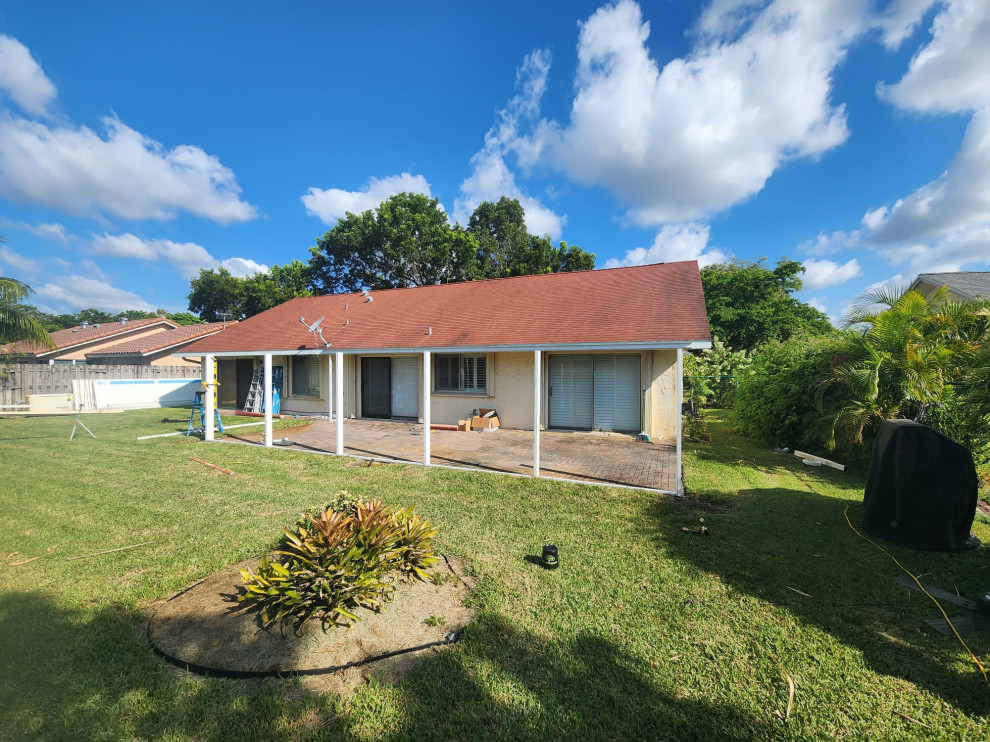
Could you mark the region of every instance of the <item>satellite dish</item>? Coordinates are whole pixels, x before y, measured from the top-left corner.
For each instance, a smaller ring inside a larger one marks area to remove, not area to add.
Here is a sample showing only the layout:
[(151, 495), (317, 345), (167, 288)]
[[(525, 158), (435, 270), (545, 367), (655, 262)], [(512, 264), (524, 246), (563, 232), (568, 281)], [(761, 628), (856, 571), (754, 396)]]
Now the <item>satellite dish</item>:
[(307, 330), (314, 333), (318, 331), (323, 320), (324, 320), (324, 316), (322, 316), (314, 322), (312, 324), (308, 324), (303, 317), (299, 316), (299, 321), (307, 327)]
[(322, 316), (311, 324), (306, 322), (305, 318), (300, 315), (299, 321), (306, 326), (307, 330), (314, 334), (314, 342), (318, 334), (320, 341), (322, 341), (325, 348), (331, 347), (332, 343), (325, 340), (322, 333), (321, 324), (326, 317)]

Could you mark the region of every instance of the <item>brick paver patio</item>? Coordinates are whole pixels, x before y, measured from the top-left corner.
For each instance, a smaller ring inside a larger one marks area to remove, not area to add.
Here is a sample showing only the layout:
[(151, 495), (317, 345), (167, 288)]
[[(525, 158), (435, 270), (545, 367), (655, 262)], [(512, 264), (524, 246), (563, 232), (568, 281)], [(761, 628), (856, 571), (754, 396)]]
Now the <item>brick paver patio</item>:
[[(634, 436), (598, 433), (543, 431), (541, 435), (541, 476), (672, 491), (676, 488), (676, 448), (672, 442), (654, 443), (637, 442)], [(532, 474), (532, 432), (501, 429), (490, 432), (432, 430), (431, 459), (434, 464), (520, 474)], [(422, 462), (422, 425), (410, 422), (359, 419), (345, 421), (344, 432), (345, 454), (387, 460)], [(288, 429), (282, 432), (297, 449), (332, 452), (335, 446), (335, 423), (327, 420), (315, 420), (308, 428)], [(260, 435), (237, 436), (242, 440), (259, 441)]]

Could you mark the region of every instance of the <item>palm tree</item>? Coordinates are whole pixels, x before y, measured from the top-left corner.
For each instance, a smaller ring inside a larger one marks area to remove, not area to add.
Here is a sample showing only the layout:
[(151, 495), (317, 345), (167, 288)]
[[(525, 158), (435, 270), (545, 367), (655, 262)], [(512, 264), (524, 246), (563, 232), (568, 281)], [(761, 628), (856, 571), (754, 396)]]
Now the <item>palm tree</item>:
[[(0, 276), (0, 343), (22, 340), (28, 341), (50, 349), (55, 349), (55, 344), (48, 332), (40, 322), (25, 311), (19, 303), (33, 292), (30, 286), (16, 279)], [(4, 241), (0, 236), (0, 244)]]
[(862, 443), (864, 430), (876, 428), (884, 419), (905, 418), (923, 421), (932, 405), (942, 405), (947, 385), (962, 379), (984, 341), (990, 337), (990, 318), (986, 311), (987, 302), (959, 302), (950, 299), (944, 286), (928, 300), (917, 291), (884, 289), (863, 295), (844, 321), (848, 327), (844, 348), (838, 356), (827, 384), (842, 387), (844, 400), (833, 420), (832, 443), (836, 428), (843, 430), (856, 442)]

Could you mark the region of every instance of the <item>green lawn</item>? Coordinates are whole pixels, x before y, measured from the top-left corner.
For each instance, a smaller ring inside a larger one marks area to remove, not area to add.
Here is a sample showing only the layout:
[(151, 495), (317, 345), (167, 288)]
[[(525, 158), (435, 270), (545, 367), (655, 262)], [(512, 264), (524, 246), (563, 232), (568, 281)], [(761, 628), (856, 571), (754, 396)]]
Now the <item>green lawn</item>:
[[(863, 479), (828, 469), (813, 469), (740, 439), (718, 417), (712, 419), (713, 444), (686, 447), (686, 483), (692, 496), (682, 501), (643, 492), (396, 465), (354, 466), (351, 459), (175, 438), (136, 441), (136, 436), (185, 427), (159, 421), (180, 411), (148, 410), (83, 418), (97, 436), (68, 439), (72, 418), (0, 419), (0, 514), (0, 738), (73, 739), (542, 739), (987, 739), (990, 689), (958, 642), (927, 629), (937, 610), (924, 596), (896, 586), (897, 565), (846, 526), (844, 507), (858, 526)], [(321, 503), (337, 489), (410, 505), (442, 527), (439, 550), (467, 558), (480, 578), (477, 617), (457, 646), (423, 657), (400, 687), (372, 681), (350, 696), (319, 695), (301, 680), (229, 681), (181, 674), (154, 657), (144, 634), (150, 605), (201, 577), (270, 547), (301, 510)], [(990, 587), (990, 547), (953, 555), (888, 549), (928, 583), (966, 595)], [(559, 544), (562, 567), (549, 573), (528, 561), (546, 540)], [(977, 657), (990, 662), (990, 631), (965, 636)], [(143, 542), (140, 548), (74, 561), (70, 557)], [(189, 460), (191, 455), (233, 470), (232, 477)], [(787, 721), (787, 672), (795, 684), (794, 706)], [(710, 537), (685, 534), (703, 518)], [(990, 528), (981, 521), (973, 530), (990, 543)]]

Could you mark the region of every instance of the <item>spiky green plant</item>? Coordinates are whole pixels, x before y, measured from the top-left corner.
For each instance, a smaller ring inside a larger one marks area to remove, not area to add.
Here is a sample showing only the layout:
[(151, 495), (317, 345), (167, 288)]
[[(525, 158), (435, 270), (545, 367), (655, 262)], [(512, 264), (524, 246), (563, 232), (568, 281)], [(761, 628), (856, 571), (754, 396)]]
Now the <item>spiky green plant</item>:
[(315, 616), (325, 625), (348, 625), (359, 619), (355, 607), (380, 611), (391, 598), (395, 589), (393, 573), (397, 572), (425, 580), (430, 578), (424, 568), (436, 561), (432, 541), (438, 531), (429, 522), (414, 515), (412, 508), (390, 509), (377, 500), (366, 504), (357, 500), (352, 516), (328, 507), (315, 515), (308, 515), (292, 530), (285, 530), (282, 548), (273, 552), (271, 560), (265, 553), (256, 574), (249, 569), (240, 570), (245, 591), (237, 601), (253, 601), (260, 606), (262, 620), (266, 626), (278, 621), (296, 620), (299, 629)]
[(838, 429), (857, 442), (862, 442), (864, 431), (874, 428), (885, 419), (908, 418), (923, 421), (932, 406), (942, 404), (947, 384), (964, 378), (968, 366), (990, 332), (985, 302), (960, 302), (951, 300), (944, 286), (928, 300), (915, 290), (883, 289), (863, 295), (845, 321), (850, 329), (833, 369), (829, 383), (844, 388), (845, 398), (834, 418), (833, 433)]

